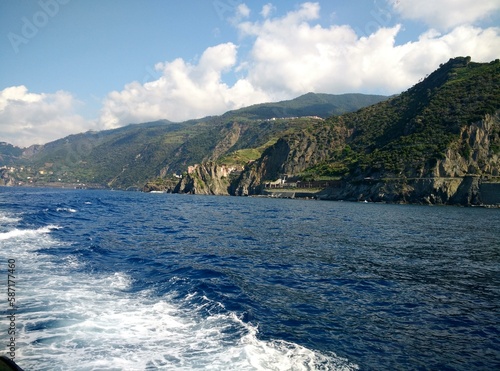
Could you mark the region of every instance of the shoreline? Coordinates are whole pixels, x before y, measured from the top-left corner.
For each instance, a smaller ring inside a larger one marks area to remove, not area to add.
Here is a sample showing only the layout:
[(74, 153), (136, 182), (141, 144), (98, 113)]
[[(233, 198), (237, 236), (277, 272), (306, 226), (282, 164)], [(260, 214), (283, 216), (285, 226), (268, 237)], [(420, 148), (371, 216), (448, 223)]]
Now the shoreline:
[[(312, 192), (307, 188), (290, 188), (288, 189), (284, 188), (282, 189), (265, 189), (259, 194), (248, 195), (247, 197), (291, 199), (304, 200), (332, 201), (343, 202), (366, 203), (388, 204), (401, 205), (443, 206), (474, 207), (494, 209), (500, 209), (500, 203), (492, 204), (472, 204), (468, 205), (458, 204), (436, 203), (397, 201), (393, 202), (387, 201), (373, 201), (366, 199), (343, 199), (324, 197), (326, 191), (327, 193), (329, 188), (316, 189)], [(54, 183), (11, 185), (0, 185), (3, 188), (48, 188), (66, 190), (101, 190), (114, 191), (118, 190), (128, 192), (132, 191), (146, 193), (152, 193), (156, 194), (163, 193), (168, 193), (175, 194), (175, 193), (164, 191), (152, 191), (148, 192), (144, 191), (138, 187), (131, 187), (127, 189), (115, 189), (97, 184), (65, 183), (54, 182)], [(234, 197), (245, 197), (245, 196), (224, 195)], [(491, 184), (498, 184), (500, 188), (500, 183), (490, 183)], [(196, 194), (203, 196), (206, 194)]]

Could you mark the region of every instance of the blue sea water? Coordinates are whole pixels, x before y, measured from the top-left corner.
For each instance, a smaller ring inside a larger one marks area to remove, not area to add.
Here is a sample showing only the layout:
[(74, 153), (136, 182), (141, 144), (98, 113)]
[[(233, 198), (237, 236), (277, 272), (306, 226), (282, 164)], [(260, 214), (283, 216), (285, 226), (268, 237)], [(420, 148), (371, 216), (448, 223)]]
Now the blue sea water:
[(0, 274), (3, 287), (0, 296), (2, 353), (8, 353), (9, 308), (7, 298), (8, 260), (16, 260), (15, 361), (26, 370), (489, 370), (500, 369), (500, 210), (496, 209), (394, 205), (234, 197), (191, 196), (83, 190), (0, 188)]

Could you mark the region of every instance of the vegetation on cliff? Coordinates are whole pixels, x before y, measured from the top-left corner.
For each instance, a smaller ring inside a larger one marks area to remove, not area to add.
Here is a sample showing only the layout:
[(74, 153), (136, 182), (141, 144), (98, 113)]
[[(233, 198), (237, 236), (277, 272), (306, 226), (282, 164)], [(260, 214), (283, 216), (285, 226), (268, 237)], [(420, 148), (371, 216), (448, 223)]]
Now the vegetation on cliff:
[[(260, 192), (262, 182), (276, 179), (284, 174), (289, 176), (300, 175), (311, 180), (327, 176), (340, 177), (350, 186), (350, 193), (339, 193), (338, 197), (354, 197), (387, 200), (387, 194), (398, 195), (395, 199), (403, 200), (416, 189), (416, 185), (408, 185), (408, 180), (435, 177), (498, 176), (500, 165), (498, 153), (500, 144), (498, 113), (500, 109), (500, 60), (489, 63), (472, 63), (469, 57), (459, 57), (449, 61), (413, 87), (399, 95), (381, 103), (339, 116), (334, 116), (315, 126), (282, 137), (263, 154), (261, 158), (243, 172), (237, 183), (232, 188), (236, 194), (250, 194)], [(396, 180), (400, 184), (388, 190), (386, 180)], [(446, 192), (448, 199), (458, 186)], [(370, 182), (369, 186), (357, 187), (366, 180)], [(426, 192), (431, 193), (436, 185), (432, 183)]]
[[(439, 159), (443, 159), (446, 151), (452, 142), (457, 140), (461, 130), (465, 126), (480, 121), (488, 114), (494, 114), (500, 107), (500, 61), (487, 64), (472, 63), (468, 57), (452, 59), (412, 88), (389, 101), (367, 108), (355, 114), (347, 114), (337, 118), (332, 118), (333, 122), (341, 123), (354, 132), (347, 142), (359, 157), (355, 162), (348, 160), (351, 169), (358, 168), (363, 170), (362, 175), (369, 175), (378, 173), (411, 176), (422, 175), (424, 169), (429, 170)], [(464, 147), (458, 148), (465, 156), (470, 150), (465, 142)]]

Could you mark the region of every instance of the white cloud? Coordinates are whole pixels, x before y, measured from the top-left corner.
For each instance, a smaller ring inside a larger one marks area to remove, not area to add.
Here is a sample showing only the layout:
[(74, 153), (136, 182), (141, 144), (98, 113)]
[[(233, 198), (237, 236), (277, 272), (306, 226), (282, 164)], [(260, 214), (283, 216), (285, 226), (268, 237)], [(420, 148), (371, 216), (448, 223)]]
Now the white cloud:
[[(105, 100), (100, 121), (105, 128), (118, 127), (128, 123), (150, 121), (164, 118), (174, 121), (179, 121), (216, 114), (259, 102), (293, 98), (308, 91), (334, 93), (359, 92), (367, 93), (394, 94), (405, 90), (452, 57), (470, 55), (474, 61), (485, 62), (498, 58), (497, 52), (500, 48), (500, 28), (483, 29), (467, 25), (461, 26), (442, 34), (435, 30), (429, 30), (414, 41), (401, 45), (396, 45), (396, 38), (402, 26), (380, 28), (366, 37), (359, 37), (350, 26), (336, 26), (324, 27), (315, 23), (320, 14), (319, 4), (309, 2), (281, 17), (270, 18), (271, 5), (260, 13), (267, 16), (261, 22), (239, 21), (238, 27), (242, 36), (252, 39), (252, 49), (246, 60), (238, 60), (237, 47), (231, 42), (206, 49), (197, 64), (191, 64), (181, 59), (158, 64), (155, 69), (162, 74), (157, 80), (143, 84), (133, 82), (125, 86), (123, 90), (110, 93)], [(223, 76), (226, 71), (241, 75), (231, 86), (223, 82)]]
[(244, 19), (248, 18), (250, 15), (251, 11), (249, 7), (244, 3), (239, 3), (241, 4), (236, 5), (234, 9), (234, 15), (226, 19), (232, 24), (235, 25), (242, 21)]
[(421, 0), (417, 1), (413, 0), (388, 0), (394, 9), (405, 18), (421, 21), (434, 28), (447, 30), (453, 27), (466, 24), (473, 24), (478, 21), (487, 18), (494, 12), (498, 12), (500, 8), (500, 4), (498, 0)]
[(6, 88), (0, 92), (0, 136), (2, 141), (24, 147), (34, 144), (41, 144), (75, 133), (90, 129), (90, 124), (74, 111), (79, 104), (70, 93), (61, 91), (51, 94), (41, 93), (43, 94), (30, 93), (26, 87), (21, 85)]
[(260, 14), (263, 16), (261, 17), (268, 18), (276, 9), (273, 5), (272, 3), (269, 3), (263, 6)]
[(237, 11), (236, 9), (237, 15), (238, 16), (244, 18), (246, 18), (250, 16), (250, 9), (246, 4), (242, 3), (237, 6)]
[(247, 72), (249, 81), (253, 86), (274, 96), (292, 97), (309, 91), (335, 93), (356, 92), (394, 94), (406, 89), (452, 57), (470, 55), (474, 61), (489, 61), (498, 57), (500, 46), (500, 29), (496, 28), (483, 29), (465, 25), (456, 28), (444, 35), (432, 30), (422, 35), (418, 40), (402, 45), (396, 45), (396, 37), (402, 26), (380, 28), (366, 37), (358, 37), (355, 31), (349, 26), (333, 26), (326, 28), (313, 22), (319, 18), (319, 5), (315, 3), (305, 3), (299, 9), (280, 18), (266, 19), (261, 22), (243, 22), (238, 26), (244, 35), (255, 38), (250, 59), (244, 66)]
[[(165, 119), (180, 121), (223, 113), (227, 111), (256, 103), (289, 99), (308, 92), (344, 93), (351, 92), (395, 94), (407, 89), (450, 58), (458, 56), (471, 56), (473, 61), (488, 62), (499, 57), (500, 43), (500, 28), (493, 27), (485, 29), (465, 23), (450, 29), (430, 29), (411, 42), (399, 45), (395, 41), (404, 25), (375, 28), (362, 37), (349, 26), (334, 25), (326, 27), (319, 24), (320, 8), (317, 3), (308, 2), (281, 17), (274, 17), (275, 7), (269, 3), (262, 8), (260, 21), (241, 20), (251, 15), (250, 9), (243, 4), (237, 10), (239, 20), (236, 24), (240, 32), (242, 46), (250, 44), (250, 51), (239, 57), (237, 45), (229, 42), (207, 48), (195, 64), (178, 59), (157, 64), (148, 82), (130, 82), (122, 90), (110, 92), (104, 100), (99, 119), (86, 121), (76, 113), (80, 103), (69, 93), (62, 91), (50, 94), (29, 92), (25, 86), (9, 87), (0, 92), (0, 140), (23, 146), (50, 141), (67, 135), (92, 129), (107, 129), (135, 123)], [(410, 4), (400, 0), (399, 11), (410, 12)], [(424, 11), (416, 9), (414, 14), (424, 20)], [(480, 19), (479, 15), (469, 15), (465, 20)], [(225, 81), (225, 76), (234, 76), (231, 84)], [(438, 13), (443, 8), (432, 8)]]
[(222, 82), (222, 75), (224, 71), (228, 71), (236, 65), (237, 49), (232, 42), (211, 47), (205, 50), (197, 65), (190, 64), (181, 59), (177, 59), (171, 62), (158, 64), (154, 67), (162, 74), (160, 78), (154, 81), (143, 84), (133, 82), (129, 84), (120, 92), (114, 91), (106, 97), (100, 120), (101, 124), (106, 128), (111, 128), (134, 122), (144, 122), (164, 118), (174, 121), (181, 121), (216, 114), (220, 114), (228, 110), (259, 102), (268, 98), (265, 93), (254, 88), (246, 79), (242, 78), (231, 87)]

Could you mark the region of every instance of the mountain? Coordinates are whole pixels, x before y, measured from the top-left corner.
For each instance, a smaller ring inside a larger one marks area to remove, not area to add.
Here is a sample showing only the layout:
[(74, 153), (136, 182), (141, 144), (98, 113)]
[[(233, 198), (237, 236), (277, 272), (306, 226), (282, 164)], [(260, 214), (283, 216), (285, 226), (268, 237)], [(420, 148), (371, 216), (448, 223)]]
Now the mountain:
[[(465, 204), (480, 204), (491, 198), (493, 188), (500, 179), (500, 60), (489, 63), (472, 63), (469, 57), (458, 57), (450, 60), (415, 86), (395, 97), (352, 113), (331, 117), (312, 128), (284, 135), (272, 146), (266, 149), (258, 160), (246, 168), (228, 188), (233, 195), (259, 194), (265, 191), (265, 183), (286, 177), (305, 180), (336, 179), (335, 184), (316, 196), (325, 199), (366, 200), (370, 201)], [(500, 187), (496, 192), (495, 203), (500, 203)]]
[[(345, 113), (380, 101), (388, 97), (356, 94), (334, 95), (310, 93), (290, 101), (257, 105), (228, 112), (223, 115), (177, 123), (162, 120), (148, 123), (130, 125), (118, 129), (96, 132), (88, 132), (69, 136), (23, 152), (23, 164), (30, 165), (21, 167), (21, 159), (9, 162), (19, 167), (11, 174), (12, 178), (23, 184), (45, 185), (50, 184), (120, 188), (141, 188), (148, 180), (159, 179), (160, 183), (167, 179), (171, 180), (173, 173), (181, 173), (187, 170), (188, 166), (207, 161), (224, 161), (241, 167), (247, 162), (259, 158), (262, 152), (284, 134), (291, 133), (309, 126), (332, 112)], [(0, 159), (0, 166), (8, 164)]]
[[(119, 129), (74, 135), (23, 152), (21, 158), (26, 165), (1, 176), (5, 183), (65, 184), (151, 190), (165, 190), (181, 193), (251, 195), (264, 194), (294, 196), (302, 192), (305, 196), (331, 200), (473, 205), (500, 204), (500, 60), (484, 63), (472, 62), (470, 56), (451, 59), (407, 91), (392, 97), (354, 95), (334, 96), (310, 93), (289, 101), (260, 104), (228, 112), (223, 115), (177, 123), (162, 121), (128, 126)], [(10, 148), (13, 160), (20, 153)]]
[(241, 117), (245, 117), (258, 120), (273, 118), (288, 118), (293, 117), (316, 116), (324, 118), (358, 110), (359, 108), (368, 106), (382, 101), (387, 100), (387, 96), (377, 95), (353, 94), (346, 94), (338, 95), (324, 94), (308, 93), (295, 99), (273, 103), (266, 103), (254, 105), (226, 113), (227, 116), (235, 115)]
[(0, 142), (0, 166), (7, 166), (12, 165), (19, 161), (23, 153), (23, 149), (17, 147), (5, 142)]

